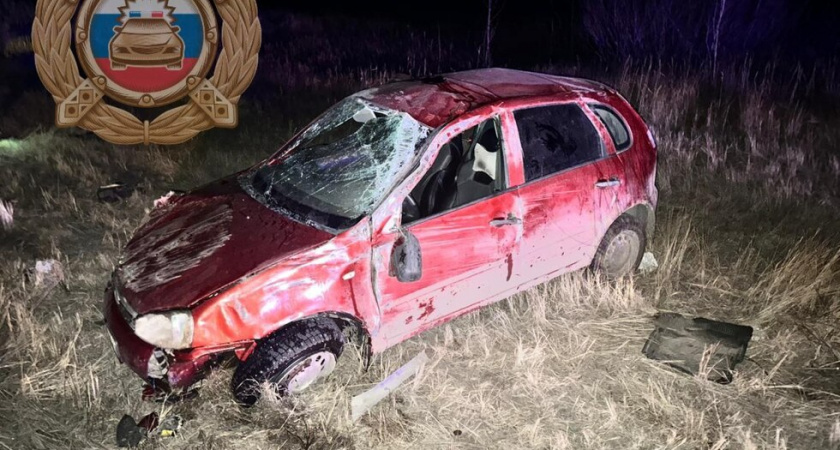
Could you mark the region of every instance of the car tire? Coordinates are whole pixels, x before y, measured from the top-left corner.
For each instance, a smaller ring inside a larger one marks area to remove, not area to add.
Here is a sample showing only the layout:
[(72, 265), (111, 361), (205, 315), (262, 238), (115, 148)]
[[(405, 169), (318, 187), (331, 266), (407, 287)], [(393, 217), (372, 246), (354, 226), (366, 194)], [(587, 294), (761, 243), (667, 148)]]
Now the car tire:
[(645, 228), (639, 220), (629, 215), (621, 215), (608, 229), (597, 250), (590, 267), (593, 272), (602, 274), (609, 279), (617, 279), (632, 274), (639, 267), (645, 251), (646, 243), (646, 237)]
[(325, 316), (293, 323), (259, 341), (251, 355), (237, 367), (232, 380), (232, 391), (237, 401), (244, 406), (250, 406), (257, 402), (261, 395), (260, 386), (267, 381), (271, 384), (279, 395), (287, 395), (303, 390), (318, 379), (329, 375), (343, 350), (345, 340), (343, 332), (334, 321)]

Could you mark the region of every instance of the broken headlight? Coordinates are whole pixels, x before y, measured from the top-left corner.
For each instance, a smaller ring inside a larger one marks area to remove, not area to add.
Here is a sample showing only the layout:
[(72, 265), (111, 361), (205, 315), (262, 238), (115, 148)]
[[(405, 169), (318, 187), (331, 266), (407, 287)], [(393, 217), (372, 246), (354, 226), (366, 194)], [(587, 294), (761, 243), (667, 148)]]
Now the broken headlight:
[(138, 337), (151, 344), (164, 349), (184, 349), (189, 348), (192, 342), (194, 329), (194, 322), (190, 311), (175, 311), (171, 312), (147, 314), (136, 318), (134, 324), (134, 331)]

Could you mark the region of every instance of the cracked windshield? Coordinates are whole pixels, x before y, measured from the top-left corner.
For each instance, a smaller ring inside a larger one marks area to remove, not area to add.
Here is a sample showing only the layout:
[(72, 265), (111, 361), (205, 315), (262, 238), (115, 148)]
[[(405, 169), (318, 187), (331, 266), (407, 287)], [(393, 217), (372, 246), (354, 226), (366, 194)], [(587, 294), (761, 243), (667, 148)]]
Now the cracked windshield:
[(347, 228), (372, 210), (410, 169), (431, 130), (406, 114), (369, 104), (357, 98), (350, 98), (341, 102), (322, 116), (276, 157), (259, 167), (245, 178), (243, 185), (257, 200), (299, 220), (335, 229)]

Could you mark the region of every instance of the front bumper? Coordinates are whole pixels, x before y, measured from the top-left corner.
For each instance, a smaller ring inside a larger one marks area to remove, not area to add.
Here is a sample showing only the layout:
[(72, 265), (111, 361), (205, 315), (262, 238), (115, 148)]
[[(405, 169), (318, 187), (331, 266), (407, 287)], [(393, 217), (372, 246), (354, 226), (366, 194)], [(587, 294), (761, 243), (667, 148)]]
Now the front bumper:
[(166, 352), (140, 339), (123, 316), (115, 297), (113, 288), (109, 286), (105, 293), (104, 316), (107, 329), (114, 343), (115, 351), (119, 360), (142, 378), (157, 388), (168, 389), (189, 387), (202, 379), (209, 369), (233, 354), (240, 348), (232, 347), (205, 349), (194, 349)]

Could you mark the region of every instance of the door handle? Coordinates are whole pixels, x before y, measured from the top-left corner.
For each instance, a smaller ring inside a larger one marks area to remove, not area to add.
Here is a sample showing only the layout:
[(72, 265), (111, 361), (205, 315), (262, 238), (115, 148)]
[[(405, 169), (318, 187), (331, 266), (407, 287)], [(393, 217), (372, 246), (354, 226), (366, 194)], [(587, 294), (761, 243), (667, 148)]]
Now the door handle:
[(512, 214), (508, 214), (507, 218), (496, 218), (490, 221), (490, 225), (497, 228), (508, 226), (517, 225), (522, 223), (521, 219), (514, 216)]
[(621, 181), (616, 177), (612, 177), (607, 180), (599, 180), (595, 183), (595, 187), (602, 189), (606, 188), (617, 187), (621, 185)]

